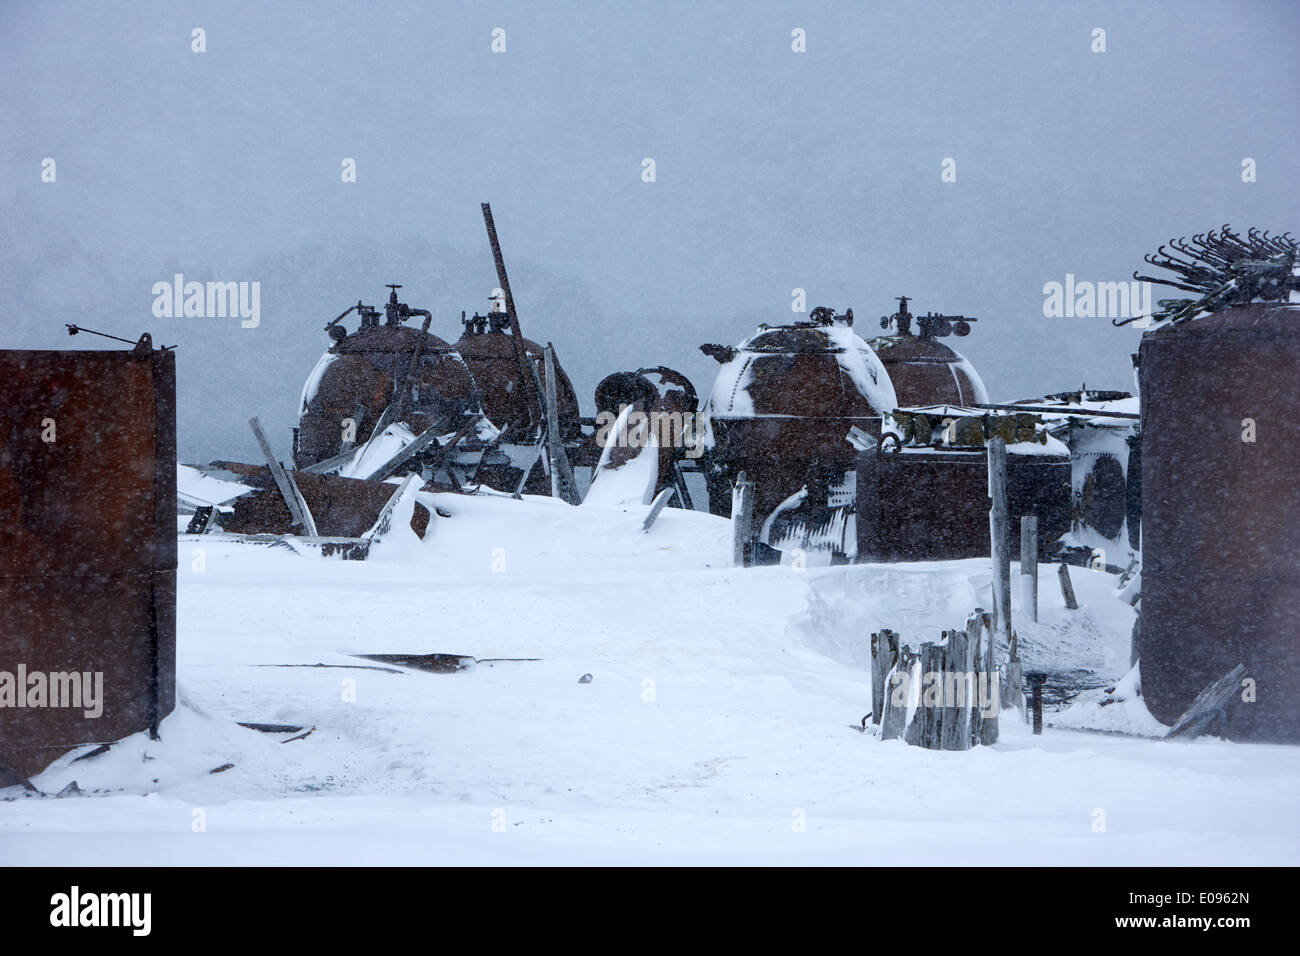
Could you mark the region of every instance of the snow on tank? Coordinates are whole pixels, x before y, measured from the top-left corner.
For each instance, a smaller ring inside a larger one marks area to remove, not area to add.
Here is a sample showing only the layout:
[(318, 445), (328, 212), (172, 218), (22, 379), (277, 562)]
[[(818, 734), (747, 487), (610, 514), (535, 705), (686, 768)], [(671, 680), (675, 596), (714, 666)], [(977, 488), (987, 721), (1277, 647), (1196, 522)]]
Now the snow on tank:
[(852, 311), (837, 316), (828, 308), (817, 308), (808, 319), (781, 326), (763, 326), (735, 347), (707, 345), (700, 348), (722, 364), (706, 407), (706, 415), (713, 420), (772, 417), (877, 417), (893, 409), (897, 403), (893, 385), (885, 367), (870, 346), (852, 331)]
[[(961, 354), (937, 339), (951, 335), (962, 337), (970, 334), (973, 317), (928, 313), (918, 316), (908, 310), (909, 297), (899, 296), (899, 310), (891, 316), (881, 318), (881, 328), (895, 327), (896, 334), (872, 338), (870, 344), (890, 374), (900, 406), (909, 407), (936, 404), (972, 405), (989, 402), (987, 390), (972, 363)], [(912, 331), (913, 319), (917, 324), (917, 334)]]

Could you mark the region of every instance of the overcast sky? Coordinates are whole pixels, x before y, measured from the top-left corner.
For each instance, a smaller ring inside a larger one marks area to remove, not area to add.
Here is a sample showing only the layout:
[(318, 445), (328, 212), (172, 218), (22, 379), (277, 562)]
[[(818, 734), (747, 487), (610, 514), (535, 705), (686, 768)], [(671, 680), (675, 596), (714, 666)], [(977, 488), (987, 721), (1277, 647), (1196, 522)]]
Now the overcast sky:
[[(328, 343), (321, 326), (359, 298), (381, 306), (389, 282), (404, 283), (403, 300), (434, 312), (433, 332), (455, 341), (461, 309), (485, 311), (496, 280), (478, 203), (492, 202), (523, 329), (531, 339), (553, 340), (589, 414), (593, 386), (608, 371), (662, 363), (685, 371), (706, 395), (717, 367), (696, 346), (740, 341), (758, 323), (790, 320), (792, 289), (807, 289), (808, 306), (852, 307), (866, 336), (905, 293), (914, 307), (978, 316), (974, 334), (956, 344), (979, 368), (995, 401), (1031, 397), (1080, 385), (1128, 388), (1139, 332), (1096, 319), (1044, 317), (1045, 282), (1124, 280), (1162, 240), (1228, 223), (1299, 232), (1300, 5), (1293, 3), (638, 3), (0, 3), (0, 286), (6, 307), (3, 348), (104, 347), (103, 340), (67, 337), (66, 322), (178, 347), (180, 456), (187, 461), (258, 458), (245, 420), (259, 414), (285, 456), (301, 384)], [(179, 272), (192, 279), (261, 282), (261, 326), (249, 330), (232, 318), (155, 318), (152, 285)], [(505, 29), (506, 52), (491, 52), (493, 28)], [(356, 160), (356, 183), (341, 181), (343, 159)], [(955, 159), (956, 182), (940, 181), (944, 159)], [(193, 29), (205, 30), (206, 53), (192, 52)], [(794, 29), (806, 31), (806, 53), (791, 50)], [(55, 159), (56, 181), (42, 182), (43, 159)], [(656, 182), (642, 182), (643, 159), (655, 160)], [(1255, 160), (1256, 182), (1242, 182), (1243, 159)], [(1105, 53), (1093, 52), (1095, 28), (1105, 29)]]

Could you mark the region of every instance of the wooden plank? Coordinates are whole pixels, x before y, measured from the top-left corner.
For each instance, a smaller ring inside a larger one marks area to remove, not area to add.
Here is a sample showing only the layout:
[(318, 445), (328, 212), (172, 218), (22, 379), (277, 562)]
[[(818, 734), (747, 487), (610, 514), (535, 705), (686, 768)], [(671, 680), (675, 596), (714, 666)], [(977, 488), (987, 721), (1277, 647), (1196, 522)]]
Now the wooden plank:
[(946, 631), (944, 699), (940, 746), (945, 750), (968, 750), (971, 745), (971, 721), (972, 699), (978, 693), (973, 680), (973, 663), (970, 644), (964, 631), (960, 630)]
[(902, 681), (910, 681), (916, 657), (908, 648), (900, 648), (897, 663), (886, 678), (884, 714), (881, 724), (881, 740), (898, 739), (905, 731), (908, 701), (905, 696), (900, 703), (895, 703), (895, 698), (902, 695)]
[(1022, 601), (1026, 613), (1031, 621), (1038, 622), (1038, 520), (1036, 515), (1023, 515), (1021, 519), (1021, 533), (1020, 562)]
[(1063, 598), (1067, 609), (1073, 610), (1077, 610), (1078, 606), (1072, 585), (1068, 567), (1063, 561), (1058, 568), (1058, 577)]
[(923, 644), (920, 649), (920, 699), (905, 739), (910, 744), (928, 749), (939, 749), (940, 743), (942, 708), (933, 704), (934, 687), (933, 683), (935, 675), (940, 675), (940, 692), (943, 666), (943, 648), (933, 642)]
[(258, 418), (254, 416), (249, 421), (250, 426), (267, 462), (275, 483), (283, 498), (290, 513), (293, 526), (302, 528), (304, 534), (313, 537), (318, 536), (316, 527), (309, 510), (296, 485), (276, 457)]
[[(396, 489), (380, 512), (373, 526), (363, 535), (363, 541), (378, 542), (391, 531), (393, 514), (398, 505), (414, 485), (422, 484), (422, 478), (418, 475), (412, 474), (407, 476)], [(430, 522), (437, 516), (434, 511), (430, 508)]]
[(399, 468), (412, 458), (437, 442), (438, 435), (443, 427), (443, 422), (439, 421), (414, 438), (411, 442), (382, 464), (366, 475), (365, 480), (374, 481), (381, 481), (391, 476)]
[(661, 512), (667, 504), (674, 492), (673, 488), (669, 487), (661, 490), (653, 501), (649, 512), (643, 523), (641, 531), (644, 533), (648, 532)]
[(1222, 677), (1204, 688), (1185, 712), (1178, 718), (1173, 727), (1163, 739), (1173, 739), (1181, 737), (1191, 739), (1214, 727), (1217, 722), (1226, 720), (1225, 708), (1228, 702), (1241, 689), (1241, 680), (1245, 673), (1245, 664), (1239, 664)]

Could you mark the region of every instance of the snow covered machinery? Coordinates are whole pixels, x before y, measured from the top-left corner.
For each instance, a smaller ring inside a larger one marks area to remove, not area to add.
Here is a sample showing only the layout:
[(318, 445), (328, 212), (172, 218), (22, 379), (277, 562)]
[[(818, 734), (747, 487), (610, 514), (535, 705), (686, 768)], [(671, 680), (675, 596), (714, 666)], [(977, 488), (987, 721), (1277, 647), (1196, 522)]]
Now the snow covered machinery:
[[(424, 458), (413, 451), (407, 461), (441, 466), (441, 480), (454, 488), (475, 471), (486, 445), (496, 438), (497, 430), (485, 416), (476, 383), (469, 366), (453, 346), (429, 331), (431, 312), (397, 301), (399, 285), (393, 284), (383, 313), (359, 302), (324, 326), (334, 344), (320, 359), (303, 388), (294, 443), (294, 460), (299, 468), (325, 472), (346, 469), (355, 477), (370, 477), (355, 470), (383, 464), (373, 454), (368, 464), (360, 460), (370, 446), (378, 453), (399, 451), (423, 437)], [(360, 326), (349, 334), (342, 321), (356, 311)], [(413, 315), (425, 318), (420, 329), (403, 324)]]
[[(559, 490), (569, 500), (576, 498), (565, 455), (583, 442), (576, 392), (549, 345), (545, 347), (522, 337), (489, 205), (483, 211), (500, 284), (488, 315), (460, 316), (464, 332), (454, 345), (429, 332), (432, 314), (399, 301), (394, 283), (383, 313), (359, 301), (324, 326), (334, 344), (322, 357), (304, 385), (294, 437), (294, 459), (298, 468), (313, 472), (376, 479), (417, 471), (437, 486), (459, 491), (480, 483), (511, 493), (551, 494), (556, 488), (552, 471), (565, 472)], [(355, 311), (360, 327), (349, 334), (342, 321)], [(413, 316), (425, 319), (419, 329), (403, 324)], [(554, 369), (555, 385), (548, 384), (548, 366)]]
[(855, 546), (851, 519), (854, 502), (855, 447), (849, 434), (861, 434), (868, 443), (879, 439), (881, 417), (898, 406), (890, 376), (874, 350), (853, 331), (852, 309), (840, 314), (820, 306), (807, 319), (776, 326), (763, 325), (736, 347), (702, 344), (701, 350), (722, 364), (704, 411), (705, 445), (709, 448), (706, 472), (710, 512), (724, 516), (730, 512), (732, 487), (742, 471), (755, 485), (753, 518), (760, 554), (773, 561), (771, 551), (797, 548), (829, 552), (832, 560), (845, 560)]

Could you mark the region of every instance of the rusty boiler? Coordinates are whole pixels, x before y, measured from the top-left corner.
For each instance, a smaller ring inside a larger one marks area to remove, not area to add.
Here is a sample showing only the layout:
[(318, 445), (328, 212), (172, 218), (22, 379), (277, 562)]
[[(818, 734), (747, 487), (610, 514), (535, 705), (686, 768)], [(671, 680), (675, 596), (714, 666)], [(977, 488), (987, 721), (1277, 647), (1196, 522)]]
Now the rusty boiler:
[[(300, 469), (330, 459), (374, 434), (378, 425), (401, 421), (417, 434), (437, 425), (451, 433), (482, 417), (483, 411), (476, 382), (469, 366), (453, 346), (428, 331), (430, 312), (411, 308), (397, 299), (398, 285), (392, 285), (382, 322), (379, 310), (359, 303), (325, 326), (335, 344), (321, 358), (305, 384), (300, 403), (294, 458)], [(359, 327), (349, 335), (341, 321), (355, 310), (359, 314)], [(411, 316), (425, 317), (422, 329), (403, 324)], [(473, 429), (464, 441), (475, 442)]]
[[(467, 364), (474, 377), (486, 413), (495, 425), (516, 441), (524, 441), (540, 421), (536, 397), (532, 397), (532, 386), (523, 379), (507, 314), (503, 308), (491, 311), (487, 316), (476, 315), (463, 321), (464, 333), (453, 347)], [(562, 436), (565, 441), (576, 441), (581, 435), (581, 418), (576, 393), (571, 380), (556, 360), (556, 395)], [(542, 345), (526, 338), (521, 338), (525, 358), (536, 366), (540, 384), (546, 385)]]
[[(711, 446), (706, 474), (711, 513), (729, 514), (732, 485), (742, 471), (755, 483), (754, 520), (775, 549), (792, 540), (842, 556), (851, 548), (852, 536), (845, 521), (853, 505), (853, 472), (857, 450), (847, 439), (853, 427), (874, 438), (879, 435), (881, 416), (897, 407), (893, 383), (875, 351), (852, 330), (852, 310), (840, 316), (825, 307), (813, 310), (808, 319), (778, 326), (764, 325), (737, 346), (701, 345), (701, 349), (722, 365), (704, 410), (705, 443)], [(788, 528), (784, 535), (767, 521), (779, 510)]]
[(881, 318), (881, 327), (887, 329), (893, 326), (896, 334), (871, 338), (870, 344), (889, 374), (899, 407), (911, 407), (944, 404), (959, 405), (975, 405), (989, 401), (985, 386), (973, 365), (958, 352), (938, 339), (952, 335), (964, 337), (970, 334), (973, 317), (929, 313), (919, 316), (909, 310), (909, 297), (899, 296), (899, 310), (891, 316)]

